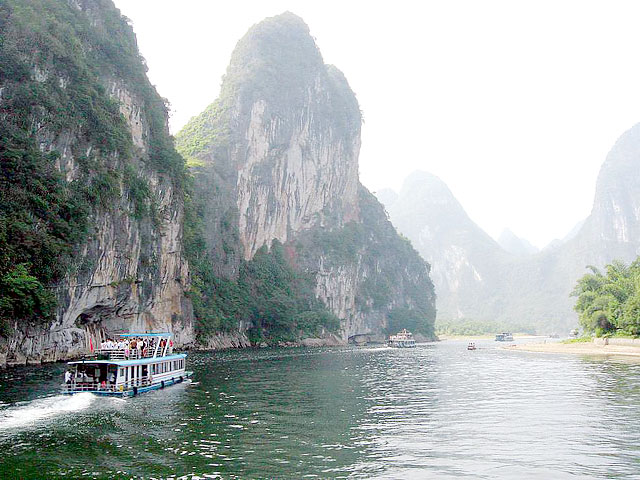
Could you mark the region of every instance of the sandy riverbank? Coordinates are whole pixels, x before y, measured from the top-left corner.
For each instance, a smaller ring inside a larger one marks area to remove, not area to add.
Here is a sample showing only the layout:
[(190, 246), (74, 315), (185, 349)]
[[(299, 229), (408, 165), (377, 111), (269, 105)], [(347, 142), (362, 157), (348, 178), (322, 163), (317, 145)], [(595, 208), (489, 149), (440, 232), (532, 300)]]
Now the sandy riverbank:
[(596, 344), (592, 342), (576, 343), (548, 342), (546, 343), (534, 343), (515, 345), (508, 345), (501, 348), (508, 350), (548, 353), (574, 354), (583, 355), (609, 355), (636, 356), (640, 357), (640, 345), (608, 345)]

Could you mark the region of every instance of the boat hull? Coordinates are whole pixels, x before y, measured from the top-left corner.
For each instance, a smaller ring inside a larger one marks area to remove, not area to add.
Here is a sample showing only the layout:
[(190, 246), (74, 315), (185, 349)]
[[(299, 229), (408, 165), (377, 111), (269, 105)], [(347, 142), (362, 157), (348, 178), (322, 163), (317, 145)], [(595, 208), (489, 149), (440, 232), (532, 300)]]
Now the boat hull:
[[(193, 371), (185, 371), (176, 378), (173, 378), (157, 382), (150, 385), (142, 386), (120, 391), (103, 391), (97, 390), (88, 392), (96, 395), (103, 396), (126, 397), (132, 397), (149, 391), (162, 389), (175, 384), (181, 383), (193, 375)], [(62, 393), (66, 395), (71, 395), (81, 393), (86, 393), (86, 390), (82, 390), (71, 391), (63, 391)]]

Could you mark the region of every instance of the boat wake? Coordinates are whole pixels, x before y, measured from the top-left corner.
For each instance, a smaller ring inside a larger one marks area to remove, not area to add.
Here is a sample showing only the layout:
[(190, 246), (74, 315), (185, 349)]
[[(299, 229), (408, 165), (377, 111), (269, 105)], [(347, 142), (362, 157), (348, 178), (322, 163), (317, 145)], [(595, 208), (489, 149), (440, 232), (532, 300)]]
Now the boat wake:
[(0, 433), (12, 429), (18, 429), (26, 427), (32, 424), (52, 418), (61, 414), (83, 410), (90, 406), (97, 397), (88, 392), (77, 394), (72, 396), (60, 395), (38, 399), (32, 401), (20, 403), (4, 409), (0, 409)]

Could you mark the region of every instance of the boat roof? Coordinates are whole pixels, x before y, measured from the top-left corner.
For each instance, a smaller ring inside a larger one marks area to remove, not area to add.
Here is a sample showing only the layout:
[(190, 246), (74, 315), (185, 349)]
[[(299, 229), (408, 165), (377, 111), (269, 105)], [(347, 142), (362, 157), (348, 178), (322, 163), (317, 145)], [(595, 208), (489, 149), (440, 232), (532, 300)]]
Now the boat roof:
[(76, 361), (68, 362), (68, 365), (85, 364), (108, 364), (120, 366), (127, 366), (145, 364), (149, 364), (169, 360), (184, 358), (188, 355), (185, 354), (176, 354), (172, 355), (155, 357), (149, 357), (141, 359), (135, 360), (80, 360)]
[(163, 332), (159, 333), (131, 333), (115, 334), (115, 336), (124, 337), (170, 337), (173, 335), (169, 332)]

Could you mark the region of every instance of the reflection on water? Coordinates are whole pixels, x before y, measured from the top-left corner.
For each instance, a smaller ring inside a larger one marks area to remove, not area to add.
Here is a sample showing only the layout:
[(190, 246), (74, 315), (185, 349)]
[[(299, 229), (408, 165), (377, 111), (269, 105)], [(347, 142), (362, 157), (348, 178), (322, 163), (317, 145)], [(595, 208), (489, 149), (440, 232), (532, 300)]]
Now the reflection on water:
[(497, 350), (493, 341), (477, 342), (477, 351), (467, 351), (465, 342), (448, 341), (405, 350), (381, 348), (251, 350), (189, 355), (195, 381), (129, 399), (57, 396), (56, 392), (63, 365), (11, 370), (0, 374), (0, 446), (3, 452), (0, 476), (7, 478), (226, 478), (488, 478), (637, 478), (640, 471), (640, 365), (635, 359), (584, 358)]

